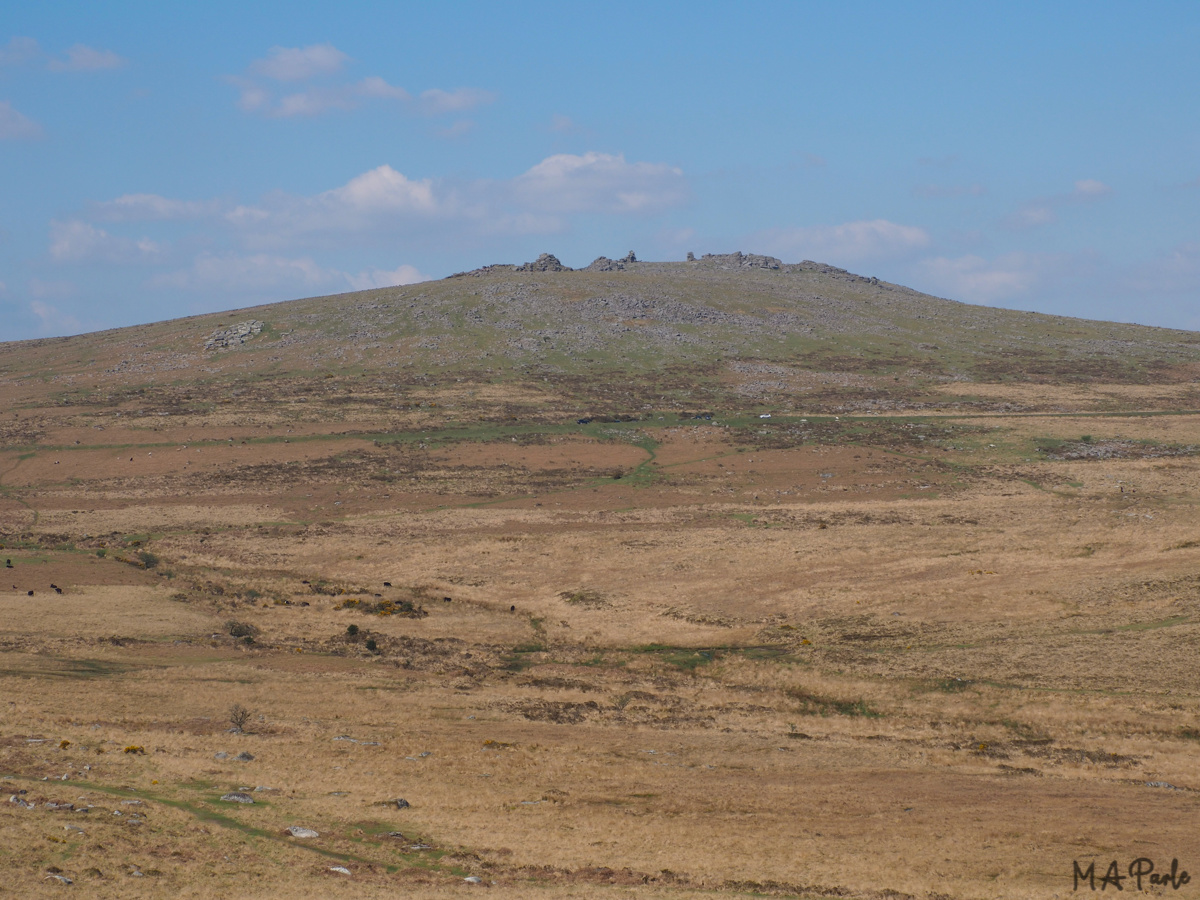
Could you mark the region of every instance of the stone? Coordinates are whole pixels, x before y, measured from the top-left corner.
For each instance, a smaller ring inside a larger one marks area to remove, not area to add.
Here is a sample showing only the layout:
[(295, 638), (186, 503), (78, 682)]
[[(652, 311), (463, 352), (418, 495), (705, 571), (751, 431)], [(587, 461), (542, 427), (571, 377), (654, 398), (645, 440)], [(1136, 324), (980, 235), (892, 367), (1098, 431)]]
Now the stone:
[(483, 879), (478, 876), (469, 876), (463, 879), (467, 884), (481, 884)]
[(695, 262), (696, 258), (693, 252), (689, 251), (686, 257), (686, 261), (691, 262)]
[(56, 880), (65, 885), (69, 885), (73, 884), (73, 880), (68, 877), (67, 876), (55, 873), (50, 873), (45, 876), (46, 880), (52, 879)]
[(328, 870), (335, 873), (347, 875), (352, 875), (351, 871), (347, 868), (343, 866), (331, 866)]
[(222, 330), (215, 330), (204, 343), (204, 350), (209, 351), (225, 350), (243, 343), (251, 339), (262, 331), (264, 323), (257, 320), (246, 321)]
[(627, 264), (637, 262), (636, 254), (631, 249), (626, 256), (622, 258), (619, 262)]
[(250, 794), (240, 791), (236, 791), (222, 795), (220, 799), (226, 802), (232, 802), (244, 804), (252, 804), (256, 802)]
[(315, 838), (319, 837), (319, 833), (315, 830), (300, 826), (290, 826), (284, 832), (292, 837), (301, 838)]
[(214, 754), (214, 759), (219, 760), (224, 760), (229, 758), (229, 753), (221, 751)]
[(254, 760), (255, 757), (247, 751), (242, 751), (233, 758), (236, 760), (246, 762)]

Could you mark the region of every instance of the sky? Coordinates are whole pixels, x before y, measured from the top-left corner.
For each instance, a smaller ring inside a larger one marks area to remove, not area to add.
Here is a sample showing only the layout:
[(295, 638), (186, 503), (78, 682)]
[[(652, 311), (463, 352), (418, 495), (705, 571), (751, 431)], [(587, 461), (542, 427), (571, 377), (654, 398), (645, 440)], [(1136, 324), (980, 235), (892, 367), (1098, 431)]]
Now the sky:
[(549, 251), (576, 268), (601, 255), (658, 260), (737, 250), (825, 262), (955, 300), (1058, 314), (1200, 330), (1200, 6), (1194, 2), (741, 2), (356, 2), (150, 2), (8, 4), (0, 23), (0, 341), (63, 335), (289, 299), (421, 281), (492, 263), (524, 261)]

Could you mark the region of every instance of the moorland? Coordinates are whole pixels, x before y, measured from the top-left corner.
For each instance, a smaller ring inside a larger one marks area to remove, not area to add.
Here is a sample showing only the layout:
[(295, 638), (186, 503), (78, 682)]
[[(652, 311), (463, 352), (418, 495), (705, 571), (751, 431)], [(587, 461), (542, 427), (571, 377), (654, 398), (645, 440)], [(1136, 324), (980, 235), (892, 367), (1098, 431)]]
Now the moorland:
[(737, 254), (682, 263), (612, 262), (586, 270), (495, 266), (436, 282), (289, 302), (71, 337), (0, 344), (0, 853), (4, 889), (25, 897), (79, 890), (96, 897), (341, 896), (671, 897), (1041, 898), (1089, 890), (1073, 873), (1143, 859), (1200, 873), (1200, 518), (1200, 334), (965, 305), (817, 263), (790, 264)]

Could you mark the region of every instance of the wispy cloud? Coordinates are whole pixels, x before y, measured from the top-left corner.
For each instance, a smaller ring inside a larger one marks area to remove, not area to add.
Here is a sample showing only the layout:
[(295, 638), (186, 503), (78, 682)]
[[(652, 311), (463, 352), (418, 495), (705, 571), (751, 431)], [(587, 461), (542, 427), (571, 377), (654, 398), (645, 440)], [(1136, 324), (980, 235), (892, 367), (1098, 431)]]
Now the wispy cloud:
[(420, 106), (423, 113), (434, 115), (453, 112), (463, 112), (495, 101), (496, 95), (492, 92), (474, 88), (461, 88), (451, 91), (436, 89), (425, 90), (420, 96)]
[(125, 58), (110, 50), (100, 50), (81, 44), (75, 44), (66, 51), (64, 59), (51, 59), (48, 66), (52, 71), (65, 72), (76, 72), (110, 70), (125, 66), (129, 62)]
[(919, 280), (931, 289), (951, 298), (978, 303), (991, 303), (1028, 297), (1053, 287), (1058, 291), (1070, 284), (1094, 282), (1104, 270), (1102, 262), (1092, 253), (1046, 253), (1012, 252), (989, 259), (975, 254), (953, 257), (940, 256), (921, 260), (914, 269)]
[(1064, 207), (1096, 201), (1112, 193), (1111, 187), (1095, 179), (1083, 179), (1075, 182), (1071, 191), (1047, 197), (1038, 198), (1025, 205), (1004, 220), (1002, 224), (1013, 230), (1026, 230), (1056, 223), (1058, 219), (1058, 210)]
[(364, 290), (411, 284), (429, 280), (429, 276), (422, 273), (415, 267), (410, 265), (402, 265), (393, 270), (372, 269), (361, 272), (356, 275), (345, 274), (346, 280), (354, 290)]
[[(403, 104), (412, 111), (428, 115), (438, 115), (466, 111), (494, 100), (493, 92), (468, 87), (450, 91), (430, 88), (415, 99), (404, 87), (390, 83), (376, 74), (354, 82), (337, 78), (352, 58), (329, 43), (300, 47), (272, 47), (266, 57), (254, 61), (247, 67), (246, 74), (227, 76), (226, 81), (238, 90), (237, 106), (244, 111), (273, 118), (313, 117), (331, 112), (353, 110), (370, 101), (389, 101)], [(280, 94), (280, 85), (295, 84), (295, 89)]]
[(917, 186), (913, 190), (914, 196), (933, 199), (940, 199), (970, 196), (984, 196), (987, 192), (986, 188), (976, 182), (968, 185), (947, 185), (929, 184)]
[(393, 270), (367, 269), (356, 274), (322, 266), (310, 257), (293, 257), (269, 254), (238, 255), (205, 253), (197, 257), (189, 268), (159, 275), (151, 279), (151, 286), (193, 291), (203, 291), (216, 289), (241, 292), (331, 291), (366, 290), (415, 283), (429, 279), (414, 266), (403, 264)]
[(43, 136), (43, 129), (39, 124), (21, 113), (12, 107), (9, 101), (0, 101), (0, 140), (15, 140), (39, 138)]
[(160, 245), (146, 238), (137, 240), (113, 235), (88, 223), (78, 220), (51, 222), (50, 255), (55, 261), (72, 263), (87, 262), (106, 262), (115, 263), (140, 262), (159, 258), (162, 252)]
[(0, 48), (0, 66), (12, 66), (19, 65), (36, 59), (41, 53), (39, 44), (35, 39), (27, 37), (13, 37), (7, 44)]
[(761, 231), (751, 239), (755, 246), (763, 247), (766, 251), (790, 260), (809, 259), (843, 265), (904, 257), (929, 246), (932, 242), (929, 233), (920, 226), (898, 224), (884, 219), (877, 219), (828, 226), (798, 227)]
[(650, 214), (685, 203), (690, 193), (682, 169), (663, 163), (627, 162), (623, 155), (589, 152), (581, 155), (561, 154), (548, 157), (512, 181), (510, 188), (511, 195), (519, 205), (535, 210), (556, 213), (587, 213)]
[(187, 201), (169, 198), (160, 195), (143, 193), (122, 195), (111, 201), (96, 204), (90, 209), (96, 217), (108, 221), (118, 222), (191, 219), (218, 214), (222, 209), (221, 201)]
[(329, 43), (325, 43), (299, 48), (292, 48), (277, 46), (270, 48), (266, 57), (252, 62), (248, 69), (254, 74), (283, 82), (306, 80), (315, 76), (331, 74), (341, 70), (350, 57)]
[(84, 326), (75, 316), (61, 312), (56, 307), (41, 300), (34, 300), (29, 303), (29, 308), (39, 323), (39, 331), (44, 334), (62, 335), (67, 334), (76, 334), (86, 330)]

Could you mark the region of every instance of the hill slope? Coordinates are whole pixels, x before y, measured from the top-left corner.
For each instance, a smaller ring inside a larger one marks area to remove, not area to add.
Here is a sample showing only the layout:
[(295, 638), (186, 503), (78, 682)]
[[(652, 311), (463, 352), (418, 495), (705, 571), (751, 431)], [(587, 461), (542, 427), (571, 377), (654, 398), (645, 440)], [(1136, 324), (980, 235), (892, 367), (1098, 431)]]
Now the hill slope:
[[(1191, 381), (1200, 370), (1200, 333), (1068, 318), (961, 304), (812, 262), (791, 265), (738, 253), (686, 263), (625, 263), (610, 271), (521, 271), (519, 267), (495, 266), (435, 282), (293, 301), (67, 338), (0, 344), (0, 378), (54, 383), (77, 395), (84, 385), (172, 384), (190, 380), (229, 382), (309, 376), (313, 373), (387, 373), (399, 380), (509, 381), (533, 375), (569, 390), (585, 406), (607, 403), (597, 384), (621, 382), (639, 403), (730, 403), (729, 385), (752, 373), (770, 380), (795, 372), (840, 372), (902, 384), (905, 398), (924, 380), (1064, 380), (1127, 383)], [(234, 325), (256, 322), (255, 330), (228, 340)]]

